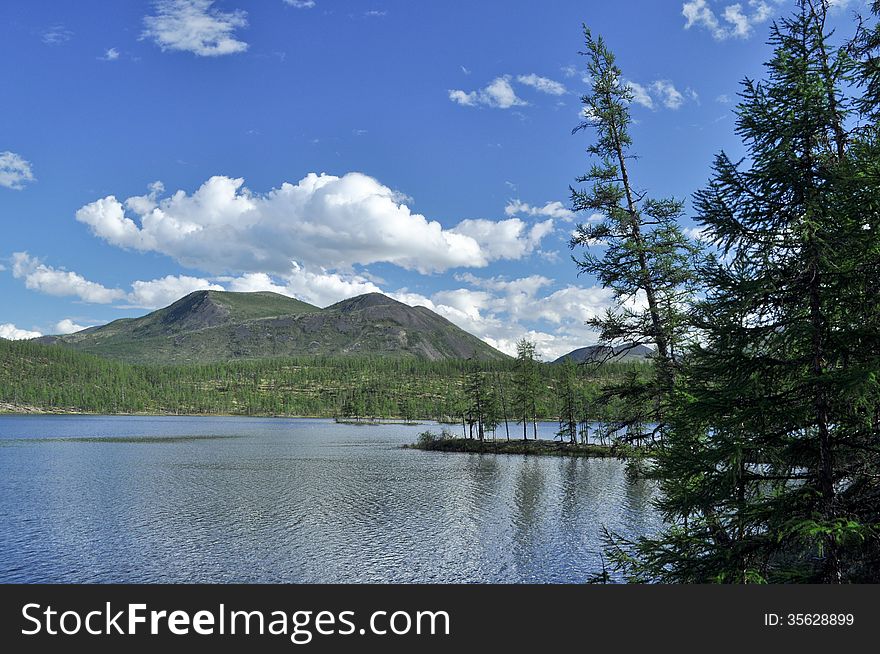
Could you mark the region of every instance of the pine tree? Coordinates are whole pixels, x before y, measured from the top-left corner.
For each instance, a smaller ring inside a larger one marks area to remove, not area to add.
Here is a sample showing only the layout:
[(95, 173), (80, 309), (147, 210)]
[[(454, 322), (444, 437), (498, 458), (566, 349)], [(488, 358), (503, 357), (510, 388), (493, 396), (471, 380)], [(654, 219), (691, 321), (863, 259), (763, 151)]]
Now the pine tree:
[[(699, 249), (680, 231), (677, 221), (683, 214), (683, 203), (675, 199), (650, 199), (635, 187), (629, 167), (633, 160), (629, 105), (633, 100), (633, 90), (623, 79), (614, 57), (601, 37), (596, 38), (584, 27), (588, 65), (592, 88), (582, 99), (584, 120), (574, 131), (593, 131), (596, 139), (587, 149), (594, 161), (589, 172), (577, 178), (577, 183), (590, 185), (583, 189), (570, 189), (573, 210), (602, 216), (602, 222), (578, 224), (570, 244), (572, 248), (585, 247), (588, 252), (574, 259), (581, 273), (593, 275), (614, 294), (614, 306), (588, 323), (599, 331), (600, 341), (608, 345), (621, 344), (624, 350), (641, 344), (656, 347), (653, 376), (646, 381), (634, 375), (612, 392), (626, 398), (625, 406), (639, 408), (650, 407), (650, 416), (623, 414), (616, 428), (632, 431), (642, 425), (652, 424), (656, 433), (663, 432), (685, 338), (685, 309), (695, 289), (694, 264)], [(593, 250), (604, 250), (600, 257)]]
[(699, 219), (720, 252), (703, 270), (709, 291), (694, 313), (702, 344), (687, 357), (687, 398), (677, 413), (665, 448), (659, 452), (657, 470), (664, 496), (659, 505), (671, 525), (660, 537), (614, 547), (614, 557), (635, 579), (686, 582), (879, 581), (878, 530), (880, 406), (880, 328), (877, 289), (880, 201), (880, 159), (875, 140), (847, 130), (857, 99), (844, 95), (856, 89), (846, 48), (832, 48), (825, 26), (827, 2), (800, 0), (798, 14), (773, 26), (771, 44), (775, 47), (765, 82), (744, 81), (736, 128), (748, 152), (744, 165), (719, 154), (709, 186), (695, 196)]

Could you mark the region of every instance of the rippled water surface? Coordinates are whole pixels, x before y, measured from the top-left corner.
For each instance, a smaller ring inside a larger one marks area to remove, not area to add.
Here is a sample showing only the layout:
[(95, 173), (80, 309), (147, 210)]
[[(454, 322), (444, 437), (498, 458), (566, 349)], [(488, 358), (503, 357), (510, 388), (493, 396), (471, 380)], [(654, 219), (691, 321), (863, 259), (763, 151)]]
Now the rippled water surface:
[[(0, 418), (0, 582), (581, 582), (599, 570), (602, 526), (631, 537), (654, 530), (660, 525), (650, 503), (654, 493), (650, 482), (630, 479), (617, 460), (431, 453), (399, 448), (413, 441), (426, 426), (348, 426), (329, 421), (296, 419), (105, 417), (4, 417)], [(547, 438), (555, 426), (544, 425)]]

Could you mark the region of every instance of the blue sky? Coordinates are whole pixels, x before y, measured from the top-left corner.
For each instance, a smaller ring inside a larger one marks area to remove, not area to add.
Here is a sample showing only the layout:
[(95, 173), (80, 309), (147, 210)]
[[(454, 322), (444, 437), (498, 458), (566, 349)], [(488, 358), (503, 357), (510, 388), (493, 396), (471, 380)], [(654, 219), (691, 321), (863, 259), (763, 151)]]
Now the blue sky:
[[(568, 187), (587, 167), (588, 133), (570, 134), (579, 121), (579, 97), (586, 89), (581, 22), (606, 38), (634, 92), (635, 184), (654, 195), (687, 198), (705, 182), (716, 151), (740, 152), (732, 112), (741, 78), (761, 76), (769, 23), (794, 7), (791, 0), (456, 1), (358, 0), (163, 0), (155, 2), (7, 0), (0, 5), (0, 59), (5, 62), (0, 117), (0, 336), (10, 338), (62, 332), (145, 313), (196, 289), (275, 290), (324, 306), (361, 292), (382, 291), (411, 304), (423, 304), (507, 352), (521, 336), (532, 338), (547, 359), (596, 340), (583, 321), (609, 304), (609, 294), (588, 277), (577, 277), (566, 242), (576, 221), (590, 218), (568, 212)], [(846, 34), (863, 0), (836, 0), (835, 20)]]

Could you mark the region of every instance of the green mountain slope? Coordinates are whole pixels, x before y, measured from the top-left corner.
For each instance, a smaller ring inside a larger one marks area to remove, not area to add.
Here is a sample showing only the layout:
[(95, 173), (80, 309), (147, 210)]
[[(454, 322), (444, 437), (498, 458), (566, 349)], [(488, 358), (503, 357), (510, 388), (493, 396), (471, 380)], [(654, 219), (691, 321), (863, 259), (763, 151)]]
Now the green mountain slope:
[(198, 290), (167, 307), (137, 319), (124, 319), (69, 335), (39, 338), (42, 343), (62, 345), (106, 357), (132, 362), (155, 363), (191, 363), (301, 356), (305, 355), (407, 357), (431, 360), (475, 358), (481, 360), (504, 359), (505, 355), (424, 307), (411, 307), (386, 296), (374, 293), (352, 298), (323, 309), (275, 293), (236, 293)]

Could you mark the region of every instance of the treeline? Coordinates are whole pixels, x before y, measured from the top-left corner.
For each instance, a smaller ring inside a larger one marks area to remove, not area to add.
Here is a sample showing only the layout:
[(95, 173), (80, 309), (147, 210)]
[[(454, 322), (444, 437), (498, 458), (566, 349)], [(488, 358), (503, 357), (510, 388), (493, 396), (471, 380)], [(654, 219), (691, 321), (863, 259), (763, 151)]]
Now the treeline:
[(573, 380), (566, 366), (532, 362), (526, 400), (517, 381), (518, 362), (513, 360), (486, 362), (448, 360), (432, 362), (414, 359), (305, 357), (301, 358), (167, 366), (136, 365), (97, 357), (61, 347), (0, 339), (0, 403), (8, 410), (36, 409), (56, 412), (194, 414), (337, 417), (358, 420), (393, 418), (408, 420), (432, 420), (473, 426), (479, 420), (484, 432), (492, 430), (506, 418), (499, 398), (489, 426), (486, 421), (490, 407), (483, 403), (474, 411), (473, 384), (485, 389), (480, 401), (505, 397), (507, 421), (517, 423), (516, 407), (527, 403), (526, 424), (536, 420), (556, 420), (563, 410), (559, 392), (565, 379), (570, 397), (576, 397), (582, 408), (601, 395), (606, 386), (645, 368), (639, 362), (604, 365), (601, 369), (580, 368)]

